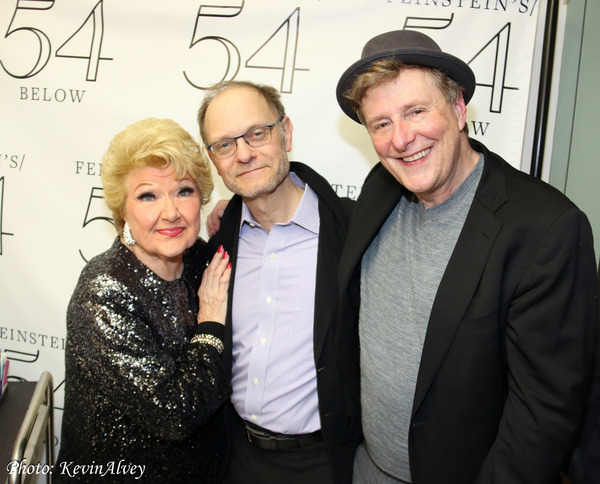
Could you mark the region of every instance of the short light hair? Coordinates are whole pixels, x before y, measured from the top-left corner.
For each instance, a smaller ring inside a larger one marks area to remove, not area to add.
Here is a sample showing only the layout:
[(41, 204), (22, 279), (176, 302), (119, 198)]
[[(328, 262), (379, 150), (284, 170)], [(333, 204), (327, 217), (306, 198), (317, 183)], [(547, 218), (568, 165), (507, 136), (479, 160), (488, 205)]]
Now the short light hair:
[(267, 85), (255, 83), (248, 81), (223, 81), (207, 89), (205, 96), (198, 111), (197, 118), (200, 131), (200, 135), (205, 145), (208, 145), (208, 140), (206, 139), (205, 122), (204, 124), (207, 109), (211, 102), (221, 93), (232, 88), (243, 87), (253, 89), (259, 93), (265, 100), (270, 108), (271, 108), (279, 119), (286, 115), (279, 91), (274, 87)]
[(199, 146), (188, 132), (174, 121), (167, 119), (148, 118), (132, 124), (114, 137), (102, 159), (101, 176), (104, 189), (104, 198), (113, 215), (115, 229), (120, 233), (124, 224), (124, 213), (127, 196), (127, 179), (134, 170), (146, 167), (165, 168), (173, 168), (176, 179), (191, 178), (200, 194), (203, 204), (208, 203), (214, 186), (212, 180), (210, 164), (204, 149)]
[(362, 101), (368, 89), (393, 81), (402, 71), (411, 69), (420, 70), (428, 73), (431, 77), (435, 84), (440, 90), (449, 104), (453, 105), (459, 97), (464, 92), (464, 88), (443, 72), (437, 69), (418, 65), (408, 65), (395, 58), (386, 58), (372, 63), (368, 69), (356, 77), (350, 89), (344, 95), (350, 106), (357, 114), (357, 115), (364, 125), (364, 118), (361, 107)]

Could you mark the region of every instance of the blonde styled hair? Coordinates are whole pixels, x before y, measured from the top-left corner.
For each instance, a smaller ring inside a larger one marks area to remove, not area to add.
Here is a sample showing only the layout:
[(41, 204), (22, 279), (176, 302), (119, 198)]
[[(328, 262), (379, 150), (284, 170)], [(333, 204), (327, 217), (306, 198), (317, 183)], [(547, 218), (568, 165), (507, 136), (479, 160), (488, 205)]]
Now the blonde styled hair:
[(134, 170), (147, 167), (164, 168), (172, 168), (176, 179), (191, 178), (200, 194), (203, 205), (208, 202), (214, 186), (212, 180), (210, 164), (203, 148), (199, 146), (188, 132), (175, 122), (169, 119), (146, 118), (129, 126), (113, 138), (102, 160), (101, 177), (104, 189), (104, 198), (113, 215), (115, 228), (120, 234), (124, 224), (124, 212), (127, 196), (127, 178)]

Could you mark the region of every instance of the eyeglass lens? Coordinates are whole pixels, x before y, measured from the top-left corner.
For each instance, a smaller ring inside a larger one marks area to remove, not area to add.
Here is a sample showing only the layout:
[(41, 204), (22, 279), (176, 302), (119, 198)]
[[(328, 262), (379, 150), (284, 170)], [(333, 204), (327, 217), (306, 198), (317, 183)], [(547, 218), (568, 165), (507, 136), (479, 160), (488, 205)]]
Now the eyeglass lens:
[(213, 153), (218, 157), (223, 157), (233, 155), (237, 149), (237, 139), (242, 138), (250, 147), (259, 147), (269, 142), (271, 138), (272, 129), (280, 120), (270, 125), (261, 126), (250, 130), (244, 134), (234, 138), (229, 138), (213, 144), (210, 148)]

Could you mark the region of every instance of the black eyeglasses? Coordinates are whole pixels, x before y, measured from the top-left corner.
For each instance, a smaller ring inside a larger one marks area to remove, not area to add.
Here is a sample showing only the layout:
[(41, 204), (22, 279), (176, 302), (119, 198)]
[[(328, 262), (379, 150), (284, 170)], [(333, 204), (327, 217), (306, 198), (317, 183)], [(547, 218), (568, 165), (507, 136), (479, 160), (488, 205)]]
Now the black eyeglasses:
[(284, 116), (282, 116), (275, 122), (269, 125), (260, 126), (252, 129), (241, 135), (236, 137), (223, 139), (208, 146), (207, 149), (217, 158), (223, 158), (234, 155), (237, 150), (237, 139), (242, 138), (250, 147), (258, 147), (264, 145), (270, 141), (272, 136), (272, 128), (283, 120)]

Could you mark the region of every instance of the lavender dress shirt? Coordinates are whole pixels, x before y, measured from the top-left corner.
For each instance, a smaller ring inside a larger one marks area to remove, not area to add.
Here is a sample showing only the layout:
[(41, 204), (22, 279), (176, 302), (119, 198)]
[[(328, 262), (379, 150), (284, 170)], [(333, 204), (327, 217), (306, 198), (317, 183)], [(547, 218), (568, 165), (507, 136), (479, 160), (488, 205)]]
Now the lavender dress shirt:
[(291, 221), (273, 226), (269, 233), (254, 220), (247, 206), (243, 203), (238, 255), (232, 306), (233, 349), (232, 385), (233, 389), (232, 402), (237, 412), (242, 418), (274, 432), (289, 434), (309, 433), (321, 429), (318, 407), (317, 386), (313, 346), (314, 309), (319, 226), (318, 197), (312, 189), (291, 172), (293, 183), (305, 189), (301, 201)]

